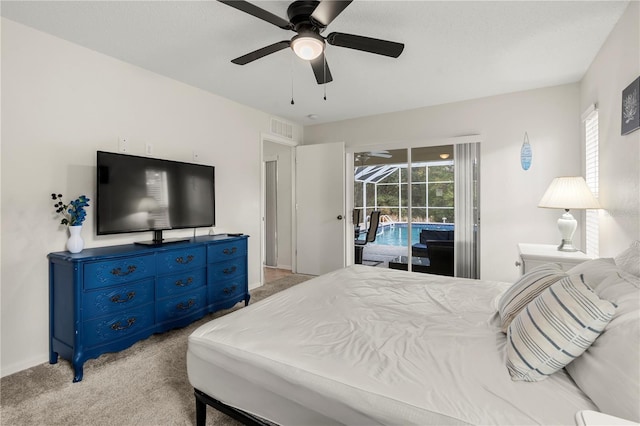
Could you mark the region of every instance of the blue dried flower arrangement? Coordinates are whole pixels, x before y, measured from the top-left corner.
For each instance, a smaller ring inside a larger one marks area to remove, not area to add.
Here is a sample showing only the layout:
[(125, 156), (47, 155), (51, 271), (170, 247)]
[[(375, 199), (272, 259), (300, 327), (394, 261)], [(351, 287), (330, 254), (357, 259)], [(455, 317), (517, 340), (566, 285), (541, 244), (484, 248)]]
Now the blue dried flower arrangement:
[(72, 201), (67, 205), (62, 200), (62, 194), (51, 193), (52, 200), (58, 201), (54, 204), (55, 212), (63, 216), (60, 223), (63, 225), (75, 226), (82, 225), (86, 217), (85, 207), (89, 206), (88, 202), (91, 201), (85, 195), (81, 195), (76, 199)]

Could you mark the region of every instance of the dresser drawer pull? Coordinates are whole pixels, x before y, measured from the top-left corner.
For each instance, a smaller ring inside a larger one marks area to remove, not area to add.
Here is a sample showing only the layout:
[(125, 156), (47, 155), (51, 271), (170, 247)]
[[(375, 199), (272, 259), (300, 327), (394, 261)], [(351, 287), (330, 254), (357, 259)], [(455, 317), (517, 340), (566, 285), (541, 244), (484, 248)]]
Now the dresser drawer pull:
[(179, 264), (187, 264), (194, 260), (194, 255), (188, 255), (186, 261), (185, 260), (182, 256), (176, 258), (175, 261)]
[(133, 299), (136, 295), (135, 291), (130, 291), (132, 292), (127, 293), (127, 298), (123, 299), (120, 294), (115, 295), (109, 300), (114, 303), (124, 303), (129, 301)]
[(113, 275), (118, 276), (126, 276), (136, 271), (137, 267), (136, 265), (129, 265), (126, 272), (122, 272), (121, 268), (114, 268), (111, 272)]
[(223, 271), (224, 274), (232, 274), (236, 272), (237, 268), (238, 267), (234, 266), (230, 268), (225, 268)]
[(179, 287), (184, 287), (189, 285), (193, 282), (193, 278), (192, 277), (188, 277), (190, 278), (187, 278), (186, 282), (181, 279), (175, 282), (175, 285)]
[(236, 253), (237, 249), (235, 246), (230, 249), (226, 248), (223, 251), (224, 254), (229, 255)]
[(133, 326), (136, 320), (134, 316), (133, 318), (129, 318), (127, 321), (127, 325), (125, 326), (121, 326), (121, 322), (119, 321), (111, 325), (111, 329), (117, 331), (119, 331), (127, 329)]
[(223, 292), (226, 294), (230, 294), (234, 293), (237, 287), (238, 286), (234, 285), (230, 287), (228, 287), (223, 289)]
[(182, 302), (177, 305), (176, 306), (177, 309), (183, 310), (187, 310), (194, 306), (195, 304), (195, 300), (193, 299), (189, 299), (188, 303), (186, 305), (183, 303)]

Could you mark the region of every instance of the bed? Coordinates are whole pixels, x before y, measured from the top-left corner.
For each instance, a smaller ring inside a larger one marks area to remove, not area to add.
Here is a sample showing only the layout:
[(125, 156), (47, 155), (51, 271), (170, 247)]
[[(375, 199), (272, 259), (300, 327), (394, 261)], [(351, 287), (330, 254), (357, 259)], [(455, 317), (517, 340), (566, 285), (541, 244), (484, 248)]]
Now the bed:
[[(189, 338), (187, 354), (187, 374), (196, 394), (198, 424), (204, 424), (205, 403), (241, 418), (246, 423), (293, 425), (347, 424), (351, 425), (554, 424), (574, 424), (576, 413), (585, 410), (599, 411), (639, 422), (639, 389), (640, 277), (628, 272), (636, 260), (628, 255), (626, 271), (613, 259), (599, 259), (581, 264), (566, 272), (551, 264), (512, 283), (464, 279), (355, 265), (312, 279), (199, 327)], [(518, 314), (504, 322), (516, 304), (524, 313), (559, 284), (572, 281), (589, 288), (611, 314), (594, 340), (566, 367), (526, 382), (511, 361), (514, 356), (510, 347), (525, 317)], [(629, 250), (640, 252), (640, 242)]]

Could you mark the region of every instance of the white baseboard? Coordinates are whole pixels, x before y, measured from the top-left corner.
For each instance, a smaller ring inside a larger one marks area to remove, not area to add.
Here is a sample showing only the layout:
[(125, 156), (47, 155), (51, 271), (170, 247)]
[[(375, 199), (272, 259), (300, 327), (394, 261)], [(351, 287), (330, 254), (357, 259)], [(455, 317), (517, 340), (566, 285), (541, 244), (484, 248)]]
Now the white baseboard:
[(44, 356), (31, 357), (32, 358), (6, 366), (3, 366), (0, 372), (0, 377), (4, 377), (27, 369), (45, 363), (49, 361), (48, 354)]

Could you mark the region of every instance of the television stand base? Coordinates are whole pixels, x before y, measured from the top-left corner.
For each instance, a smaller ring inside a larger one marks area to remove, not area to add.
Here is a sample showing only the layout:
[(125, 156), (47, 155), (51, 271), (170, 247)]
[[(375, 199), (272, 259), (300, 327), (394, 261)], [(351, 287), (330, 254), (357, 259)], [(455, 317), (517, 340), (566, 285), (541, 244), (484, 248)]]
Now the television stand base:
[(167, 244), (183, 242), (187, 242), (192, 239), (189, 237), (182, 237), (167, 239), (163, 239), (163, 230), (153, 230), (153, 240), (137, 242), (135, 244), (155, 247)]
[(184, 242), (188, 242), (192, 239), (189, 237), (183, 237), (181, 238), (175, 238), (163, 239), (159, 241), (153, 240), (141, 241), (133, 243), (139, 245), (152, 246), (159, 246), (167, 244), (177, 243)]

